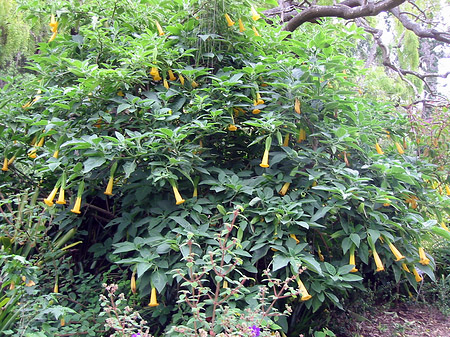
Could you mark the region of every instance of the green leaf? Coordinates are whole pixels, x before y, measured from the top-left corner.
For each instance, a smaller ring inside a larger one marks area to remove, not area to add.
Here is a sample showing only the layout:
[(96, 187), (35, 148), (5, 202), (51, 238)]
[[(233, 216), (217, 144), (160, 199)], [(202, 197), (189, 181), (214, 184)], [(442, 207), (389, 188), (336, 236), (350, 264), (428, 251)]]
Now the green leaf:
[(357, 234), (356, 233), (352, 233), (351, 235), (350, 233), (350, 239), (356, 246), (357, 247), (359, 248), (360, 244), (360, 236)]
[(103, 157), (90, 157), (85, 161), (83, 162), (84, 166), (83, 173), (87, 173), (91, 171), (93, 169), (98, 167), (102, 165), (106, 162), (106, 159)]
[(168, 280), (167, 275), (163, 272), (159, 270), (157, 271), (152, 273), (151, 278), (152, 287), (153, 285), (160, 294), (164, 289), (166, 285)]
[(135, 170), (137, 166), (135, 161), (129, 161), (125, 162), (123, 166), (122, 166), (124, 170), (125, 174), (125, 179), (129, 178), (130, 176)]
[(444, 229), (445, 228), (438, 227), (434, 226), (436, 227), (432, 227), (431, 230), (432, 232), (448, 240), (450, 240), (450, 232)]
[(279, 255), (276, 255), (273, 259), (273, 271), (275, 271), (284, 267), (289, 263), (290, 259), (291, 258)]

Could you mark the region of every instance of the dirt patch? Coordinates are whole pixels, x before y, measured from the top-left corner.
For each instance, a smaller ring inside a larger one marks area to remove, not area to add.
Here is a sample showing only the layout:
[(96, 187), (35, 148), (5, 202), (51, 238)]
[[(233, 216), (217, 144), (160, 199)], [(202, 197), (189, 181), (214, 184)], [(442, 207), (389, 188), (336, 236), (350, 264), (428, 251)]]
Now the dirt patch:
[(450, 317), (446, 317), (437, 309), (429, 306), (412, 304), (402, 304), (396, 307), (383, 310), (378, 309), (373, 313), (367, 313), (362, 321), (355, 324), (357, 332), (354, 336), (365, 337), (450, 337)]

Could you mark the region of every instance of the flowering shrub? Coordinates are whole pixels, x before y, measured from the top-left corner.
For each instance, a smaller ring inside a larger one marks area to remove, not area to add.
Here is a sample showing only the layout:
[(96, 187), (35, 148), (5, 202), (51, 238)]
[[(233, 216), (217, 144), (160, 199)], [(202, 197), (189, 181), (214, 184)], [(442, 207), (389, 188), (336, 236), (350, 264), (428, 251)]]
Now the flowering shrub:
[[(274, 279), (287, 280), (304, 268), (299, 286), (305, 296), (289, 296), (276, 302), (280, 309), (289, 304), (297, 307), (290, 320), (279, 318), (280, 330), (288, 331), (315, 311), (328, 306), (342, 307), (340, 298), (376, 273), (393, 273), (395, 279), (407, 278), (414, 288), (419, 281), (417, 267), (433, 280), (434, 258), (422, 250), (421, 234), (432, 229), (445, 237), (445, 214), (449, 208), (449, 196), (435, 192), (425, 181), (445, 179), (432, 164), (417, 159), (416, 143), (410, 141), (407, 118), (388, 103), (371, 101), (362, 97), (350, 79), (359, 74), (359, 62), (352, 57), (352, 39), (362, 38), (359, 28), (324, 22), (319, 26), (305, 25), (291, 35), (267, 24), (259, 16), (259, 11), (232, 3), (164, 1), (118, 2), (104, 0), (85, 3), (76, 8), (61, 0), (37, 9), (33, 3), (24, 8), (35, 13), (47, 13), (50, 28), (27, 68), (36, 75), (20, 87), (12, 78), (2, 92), (5, 102), (0, 105), (2, 169), (1, 181), (7, 189), (21, 189), (32, 184), (43, 187), (38, 206), (54, 216), (60, 231), (78, 230), (84, 252), (91, 252), (79, 262), (95, 270), (104, 261), (118, 263), (133, 280), (133, 288), (150, 306), (153, 326), (181, 325), (192, 308), (179, 303), (178, 290), (184, 280), (170, 277), (170, 271), (184, 268), (187, 257), (193, 255), (191, 263), (203, 263), (219, 245), (214, 239), (235, 216), (225, 210), (241, 206), (240, 220), (229, 229), (236, 249), (224, 256), (224, 262), (239, 261), (239, 269), (227, 274), (227, 282), (253, 279), (226, 300), (230, 310), (243, 309), (256, 301), (264, 270), (270, 269)], [(249, 320), (242, 332), (253, 326)], [(193, 246), (184, 244), (195, 238)]]

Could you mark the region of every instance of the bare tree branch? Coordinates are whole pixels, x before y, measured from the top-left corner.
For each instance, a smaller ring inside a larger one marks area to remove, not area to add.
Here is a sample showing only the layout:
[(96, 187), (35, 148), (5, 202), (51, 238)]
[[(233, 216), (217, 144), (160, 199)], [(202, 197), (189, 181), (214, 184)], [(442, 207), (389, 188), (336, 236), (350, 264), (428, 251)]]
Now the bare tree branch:
[(325, 17), (337, 17), (345, 19), (352, 19), (370, 16), (375, 16), (382, 12), (391, 10), (405, 2), (407, 0), (383, 0), (376, 3), (363, 1), (364, 0), (348, 0), (332, 6), (312, 6), (302, 11), (287, 23), (283, 30), (288, 31), (293, 31), (305, 22)]
[(425, 28), (414, 22), (409, 19), (406, 14), (401, 13), (399, 8), (391, 8), (390, 11), (401, 23), (405, 28), (414, 32), (418, 37), (435, 39), (436, 40), (450, 44), (450, 33), (445, 32), (441, 32), (435, 29), (429, 29)]
[(439, 77), (446, 78), (450, 75), (450, 71), (443, 74), (431, 73), (421, 73), (414, 71), (401, 68), (392, 63), (388, 50), (388, 49), (384, 44), (381, 39), (382, 31), (373, 27), (369, 26), (364, 19), (357, 20), (357, 24), (362, 27), (365, 31), (369, 33), (373, 36), (376, 43), (381, 50), (382, 51), (383, 65), (393, 70), (399, 74), (403, 80), (411, 86), (414, 90), (417, 96), (416, 88), (409, 80), (404, 77), (404, 75), (412, 75), (418, 78), (423, 81), (428, 90), (431, 94), (436, 95), (430, 87), (426, 80), (428, 78), (435, 77)]

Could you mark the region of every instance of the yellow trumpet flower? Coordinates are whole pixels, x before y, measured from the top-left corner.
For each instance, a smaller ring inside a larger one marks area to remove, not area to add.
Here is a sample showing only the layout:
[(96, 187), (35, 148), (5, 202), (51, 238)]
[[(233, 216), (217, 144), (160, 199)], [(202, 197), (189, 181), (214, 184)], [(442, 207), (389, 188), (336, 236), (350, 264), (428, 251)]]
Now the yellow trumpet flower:
[(312, 298), (312, 297), (308, 292), (302, 281), (301, 282), (300, 278), (297, 278), (297, 281), (300, 293), (302, 295), (301, 300), (302, 301), (306, 301)]
[(287, 192), (291, 183), (289, 182), (288, 182), (284, 183), (284, 184), (279, 192), (280, 195), (284, 196)]
[(56, 280), (53, 291), (55, 293), (59, 293), (59, 289), (58, 280)]
[(419, 274), (416, 268), (414, 268), (413, 271), (413, 273), (415, 277), (416, 282), (421, 282), (423, 279)]
[(191, 85), (193, 88), (197, 88), (199, 86), (197, 82), (196, 81), (192, 81), (191, 84)]
[(228, 130), (231, 131), (236, 131), (237, 129), (236, 125), (232, 124), (231, 123), (228, 127)]
[(419, 247), (418, 251), (419, 253), (419, 259), (420, 257), (419, 263), (421, 263), (423, 265), (428, 265), (430, 261), (426, 256), (425, 252), (423, 247)]
[(61, 185), (58, 199), (56, 202), (56, 204), (66, 204), (65, 195), (65, 191)]
[(131, 285), (130, 285), (132, 293), (135, 294), (136, 294), (137, 290), (136, 283), (136, 279), (134, 271), (131, 278)]
[(173, 73), (173, 72), (172, 70), (168, 70), (169, 78), (169, 80), (174, 81), (177, 79)]
[(8, 160), (5, 156), (3, 166), (2, 168), (2, 171), (8, 171)]
[(396, 258), (396, 261), (399, 261), (405, 258), (405, 256), (403, 256), (393, 244), (389, 242), (388, 244), (390, 249)]
[(233, 26), (235, 23), (230, 17), (228, 14), (225, 14), (225, 18), (229, 27)]
[(150, 301), (149, 306), (152, 307), (158, 306), (160, 304), (157, 301), (157, 297), (156, 288), (152, 287)]
[(8, 161), (8, 166), (12, 164), (16, 158), (16, 155), (13, 155)]
[(402, 263), (402, 269), (407, 272), (410, 273), (411, 273), (411, 272), (406, 264), (407, 263)]
[(302, 127), (299, 132), (299, 136), (297, 140), (297, 143), (301, 143), (302, 141), (306, 140), (306, 132)]
[(444, 230), (449, 231), (450, 231), (447, 226), (446, 226), (444, 222), (441, 222), (441, 226)]
[(445, 188), (447, 196), (450, 196), (450, 188), (446, 183)]
[(225, 280), (223, 282), (223, 288), (226, 289), (229, 287), (228, 282), (229, 281)]
[(296, 235), (291, 233), (289, 236), (296, 241), (296, 244), (299, 244), (300, 242), (300, 241), (296, 236)]
[(59, 150), (55, 150), (54, 155), (53, 153), (53, 158), (57, 159), (59, 156)]
[(114, 177), (112, 176), (110, 176), (108, 182), (106, 189), (104, 193), (106, 195), (110, 196), (112, 195), (113, 185)]
[(377, 153), (381, 155), (385, 154), (384, 153), (381, 148), (379, 144), (377, 142), (375, 145)]
[(268, 168), (269, 166), (268, 160), (269, 156), (269, 150), (266, 149), (264, 152), (263, 156), (262, 161), (260, 164), (260, 166), (264, 168)]
[(184, 77), (180, 74), (179, 77), (179, 79), (182, 85), (184, 85), (185, 81)]
[(377, 268), (376, 270), (377, 272), (385, 270), (382, 262), (376, 250), (374, 248), (373, 253), (374, 261), (375, 261)]
[(256, 21), (259, 19), (260, 19), (261, 16), (260, 15), (253, 6), (251, 6), (251, 10), (252, 18), (255, 22)]
[(284, 138), (283, 145), (284, 147), (288, 147), (289, 145), (289, 141), (290, 135), (288, 134), (286, 134)]
[(295, 98), (295, 101), (294, 108), (296, 112), (296, 113), (301, 114), (301, 103), (299, 99), (297, 98)]
[(159, 75), (159, 71), (156, 67), (152, 67), (150, 73), (151, 76), (153, 77), (154, 81), (158, 81), (161, 80), (160, 73)]
[(159, 35), (159, 36), (163, 36), (165, 34), (161, 26), (157, 20), (155, 20), (155, 22)]
[(358, 272), (358, 269), (356, 267), (355, 259), (354, 246), (353, 249), (350, 250), (349, 264), (354, 266), (352, 270), (349, 271), (351, 272)]
[(176, 205), (179, 205), (185, 202), (185, 199), (182, 198), (176, 186), (174, 186), (176, 185), (172, 186), (174, 194), (176, 201)]
[(257, 30), (255, 26), (252, 26), (252, 30), (254, 31), (255, 36), (261, 36)]
[(239, 30), (240, 32), (244, 32), (246, 30), (241, 19), (239, 19)]
[(169, 89), (169, 85), (167, 79), (164, 78), (163, 82), (163, 86), (167, 89)]
[(74, 206), (71, 210), (71, 212), (78, 214), (81, 214), (80, 207), (81, 209), (81, 197), (79, 197), (77, 196)]
[(59, 188), (55, 187), (46, 199), (44, 199), (45, 204), (51, 207), (54, 203), (53, 204), (53, 199), (54, 199), (57, 193), (58, 189)]
[(397, 150), (400, 155), (404, 154), (404, 151), (401, 145), (399, 144), (401, 143), (395, 142), (395, 145)]

